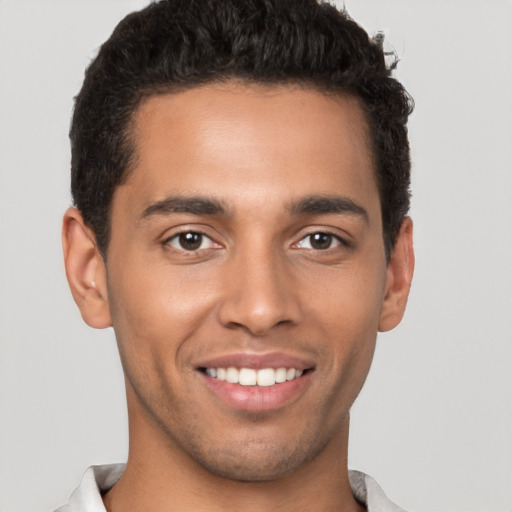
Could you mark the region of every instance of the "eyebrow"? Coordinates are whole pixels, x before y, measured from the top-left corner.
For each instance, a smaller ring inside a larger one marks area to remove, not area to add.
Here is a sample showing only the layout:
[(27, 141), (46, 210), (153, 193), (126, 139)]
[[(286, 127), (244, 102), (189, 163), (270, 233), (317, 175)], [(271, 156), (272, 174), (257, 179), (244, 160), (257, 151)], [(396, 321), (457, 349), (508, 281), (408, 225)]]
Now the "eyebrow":
[[(157, 215), (165, 215), (171, 213), (186, 213), (196, 215), (223, 216), (227, 216), (227, 210), (220, 201), (215, 199), (201, 196), (172, 196), (151, 204), (142, 212), (141, 219), (145, 219)], [(360, 216), (367, 222), (369, 217), (366, 209), (356, 203), (352, 200), (344, 196), (326, 195), (311, 195), (300, 199), (291, 203), (289, 210), (292, 215), (301, 215), (306, 214), (315, 215), (346, 214)]]
[(171, 213), (186, 213), (198, 215), (210, 215), (225, 216), (227, 212), (224, 206), (217, 200), (211, 198), (199, 196), (186, 197), (182, 196), (172, 196), (151, 204), (142, 212), (141, 219), (145, 219), (157, 215), (163, 215)]
[(362, 217), (367, 223), (369, 219), (367, 210), (347, 197), (334, 195), (311, 195), (292, 203), (290, 207), (291, 213), (295, 215), (306, 214), (320, 215), (337, 214), (348, 214)]

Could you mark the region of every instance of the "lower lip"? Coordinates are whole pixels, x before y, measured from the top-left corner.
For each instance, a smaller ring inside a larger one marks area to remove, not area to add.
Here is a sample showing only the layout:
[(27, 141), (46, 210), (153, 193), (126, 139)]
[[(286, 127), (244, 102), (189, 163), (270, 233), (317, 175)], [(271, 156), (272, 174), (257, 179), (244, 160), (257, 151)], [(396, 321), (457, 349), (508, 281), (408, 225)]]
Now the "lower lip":
[(274, 410), (289, 404), (300, 396), (310, 381), (311, 377), (310, 371), (298, 378), (271, 386), (244, 386), (223, 381), (206, 375), (200, 372), (200, 374), (211, 392), (230, 406), (236, 409), (245, 411), (260, 412)]

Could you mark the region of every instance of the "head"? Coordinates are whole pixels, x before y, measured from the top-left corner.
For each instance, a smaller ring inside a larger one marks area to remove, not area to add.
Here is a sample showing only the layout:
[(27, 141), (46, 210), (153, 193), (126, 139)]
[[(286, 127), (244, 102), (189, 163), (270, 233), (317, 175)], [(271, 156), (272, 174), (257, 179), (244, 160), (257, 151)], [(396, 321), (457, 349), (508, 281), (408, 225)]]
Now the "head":
[(345, 13), (326, 3), (319, 3), (315, 0), (266, 0), (230, 1), (164, 0), (150, 4), (145, 10), (127, 16), (117, 27), (87, 71), (82, 89), (77, 97), (70, 134), (72, 145), (72, 192), (75, 204), (95, 234), (100, 251), (106, 256), (110, 234), (110, 212), (114, 190), (127, 179), (134, 158), (133, 117), (139, 106), (148, 97), (236, 79), (247, 83), (269, 85), (296, 84), (333, 95), (350, 95), (358, 99), (364, 110), (369, 128), (369, 139), (380, 196), (385, 250), (388, 257), (409, 206), (410, 162), (406, 123), (413, 102), (400, 83), (390, 75), (396, 63), (387, 65), (380, 35), (373, 40)]
[(339, 467), (346, 447), (348, 412), (370, 368), (377, 330), (390, 330), (402, 319), (412, 274), (411, 224), (408, 218), (409, 156), (405, 124), (410, 108), (409, 97), (387, 69), (380, 41), (373, 41), (346, 15), (329, 5), (308, 0), (238, 0), (212, 1), (176, 0), (156, 3), (122, 21), (90, 67), (77, 100), (71, 133), (73, 149), (72, 187), (77, 209), (66, 214), (64, 228), (66, 265), (72, 292), (86, 322), (95, 327), (114, 326), (126, 378), (132, 452), (157, 461), (167, 449), (167, 461), (180, 461), (180, 472), (205, 470), (235, 480), (258, 481), (282, 478), (319, 459), (325, 468)]

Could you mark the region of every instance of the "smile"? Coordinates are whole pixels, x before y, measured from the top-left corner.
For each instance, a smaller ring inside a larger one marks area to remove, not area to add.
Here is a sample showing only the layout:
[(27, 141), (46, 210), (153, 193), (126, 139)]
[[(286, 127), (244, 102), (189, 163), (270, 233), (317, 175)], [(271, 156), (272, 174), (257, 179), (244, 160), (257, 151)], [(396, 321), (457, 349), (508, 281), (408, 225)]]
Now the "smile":
[(297, 356), (280, 352), (269, 352), (265, 353), (243, 352), (220, 355), (212, 358), (197, 361), (195, 365), (196, 373), (211, 394), (222, 403), (232, 409), (241, 411), (254, 412), (274, 411), (289, 405), (298, 400), (311, 387), (316, 369), (316, 361), (308, 357)]
[(294, 380), (300, 378), (305, 371), (294, 368), (281, 367), (276, 369), (272, 368), (253, 369), (251, 368), (219, 367), (215, 368), (210, 367), (203, 370), (208, 376), (221, 381), (225, 381), (234, 384), (238, 384), (242, 386), (253, 386), (268, 387)]

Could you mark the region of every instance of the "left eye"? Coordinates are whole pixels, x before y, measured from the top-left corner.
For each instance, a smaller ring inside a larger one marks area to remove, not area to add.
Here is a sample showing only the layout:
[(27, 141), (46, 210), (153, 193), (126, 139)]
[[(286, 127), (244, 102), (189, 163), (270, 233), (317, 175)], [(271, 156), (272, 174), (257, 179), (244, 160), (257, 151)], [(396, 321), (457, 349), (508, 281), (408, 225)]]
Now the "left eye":
[(341, 243), (340, 238), (328, 233), (319, 232), (308, 235), (299, 241), (298, 246), (301, 248), (317, 250), (326, 250), (340, 245)]
[(215, 245), (211, 238), (201, 233), (189, 231), (191, 232), (182, 232), (168, 239), (165, 243), (172, 247), (181, 250), (190, 251), (194, 251), (211, 248)]

